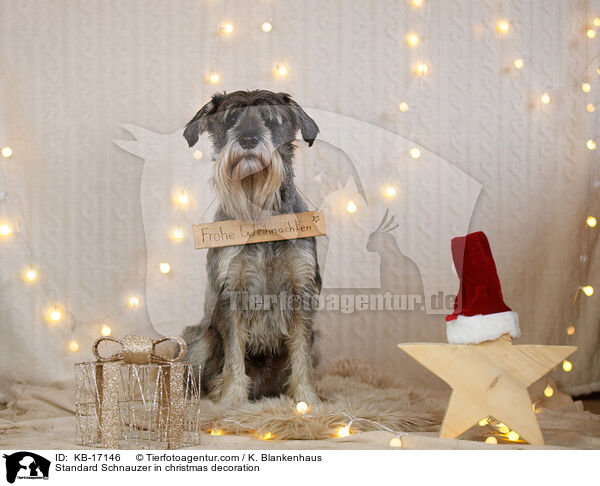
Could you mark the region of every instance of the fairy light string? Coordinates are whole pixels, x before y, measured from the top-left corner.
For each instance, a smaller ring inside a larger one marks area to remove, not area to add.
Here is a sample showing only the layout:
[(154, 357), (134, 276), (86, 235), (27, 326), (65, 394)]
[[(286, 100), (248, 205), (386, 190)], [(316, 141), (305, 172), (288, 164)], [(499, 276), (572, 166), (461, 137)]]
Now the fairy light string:
[[(585, 95), (584, 108), (589, 113), (595, 113), (597, 104), (590, 100), (590, 93), (599, 93), (600, 81), (596, 76), (596, 86), (594, 90), (588, 76), (588, 71), (594, 60), (600, 56), (599, 52), (590, 58), (579, 77), (579, 81), (571, 83), (551, 84), (537, 88), (533, 88), (542, 107), (552, 103), (552, 92), (558, 89), (581, 89)], [(513, 63), (514, 68), (518, 70), (529, 67), (536, 78), (542, 76), (534, 59), (527, 55), (524, 47), (523, 36), (520, 26), (505, 15), (504, 0), (500, 1), (500, 14), (495, 26), (496, 33), (500, 38), (509, 36), (511, 31), (515, 31), (520, 48), (515, 55)], [(587, 281), (584, 274), (589, 250), (589, 243), (591, 234), (583, 239), (583, 245), (578, 272), (578, 281), (583, 282), (575, 291), (570, 314), (576, 314), (576, 305), (579, 295), (590, 297), (594, 295), (593, 285)], [(597, 170), (594, 163), (588, 164), (590, 172), (585, 223), (588, 229), (594, 230), (598, 222), (593, 214), (594, 187), (600, 185), (597, 178)], [(417, 30), (406, 27), (405, 41), (408, 49), (421, 49), (427, 36), (422, 37), (417, 34)], [(600, 18), (594, 18), (589, 24), (586, 34), (586, 57), (589, 57), (590, 42), (596, 37), (596, 31), (600, 24)], [(429, 72), (431, 67), (421, 55), (415, 67), (415, 72), (420, 83)], [(590, 152), (596, 151), (597, 145), (597, 140), (593, 137), (582, 141)], [(409, 100), (402, 100), (397, 107), (402, 112), (409, 112)], [(566, 373), (571, 372), (573, 366), (570, 361), (566, 360), (562, 362), (562, 370)], [(554, 389), (549, 382), (544, 391), (544, 396), (549, 399), (554, 393)], [(422, 7), (426, 0), (410, 1), (411, 6), (417, 11)], [(566, 327), (566, 338), (573, 336), (576, 328), (571, 324)], [(349, 201), (347, 209), (351, 214), (354, 210), (353, 201)], [(518, 434), (511, 430), (512, 438), (518, 439)], [(417, 152), (411, 150), (411, 156), (416, 159)], [(587, 122), (584, 121), (585, 128), (583, 132), (588, 133)], [(554, 368), (551, 378), (555, 376), (557, 368)], [(597, 127), (593, 128), (592, 133), (598, 133)], [(528, 153), (530, 141), (529, 136), (527, 141)], [(574, 322), (577, 315), (568, 320)], [(529, 124), (531, 128), (532, 122), (530, 114)], [(588, 10), (586, 18), (591, 18)], [(600, 76), (600, 66), (596, 73)]]
[[(600, 57), (600, 53), (597, 53), (590, 58), (589, 54), (591, 46), (591, 41), (595, 36), (586, 35), (586, 56), (589, 60), (578, 77), (577, 81), (571, 83), (549, 84), (535, 89), (542, 104), (552, 104), (552, 97), (550, 93), (558, 89), (581, 89), (584, 94), (583, 109), (592, 115), (596, 110), (596, 105), (591, 96), (597, 96), (600, 86), (598, 76), (594, 77), (596, 86), (592, 87), (590, 80), (592, 77), (589, 72), (595, 60)], [(577, 280), (582, 283), (575, 289), (571, 305), (570, 317), (567, 322), (574, 322), (578, 315), (577, 303), (580, 295), (591, 297), (594, 293), (593, 285), (587, 282), (585, 273), (587, 268), (587, 256), (590, 249), (590, 239), (596, 237), (591, 230), (581, 239), (582, 248), (580, 252)], [(590, 154), (588, 185), (588, 193), (585, 220), (586, 229), (593, 229), (596, 225), (596, 219), (594, 215), (594, 188), (598, 186), (597, 168), (594, 163), (594, 153)], [(514, 24), (515, 29), (521, 49), (520, 55), (525, 55), (527, 63), (537, 77), (541, 76), (538, 65), (532, 57), (525, 54), (522, 29), (519, 24)], [(596, 149), (596, 140), (592, 138), (585, 138), (585, 133), (598, 133), (597, 122), (590, 131), (586, 117), (584, 121), (584, 134), (582, 142), (591, 153)], [(574, 324), (569, 324), (565, 329), (565, 341), (576, 333)], [(562, 367), (565, 372), (571, 372), (572, 364), (566, 359)], [(587, 20), (590, 29), (597, 28), (595, 17), (592, 21)], [(521, 69), (525, 66), (524, 62), (516, 62), (515, 68)], [(589, 10), (585, 13), (588, 20), (591, 16)], [(548, 387), (552, 388), (549, 383)]]
[[(580, 297), (589, 298), (594, 295), (594, 286), (588, 279), (589, 266), (588, 257), (591, 247), (590, 240), (597, 238), (595, 231), (597, 222), (594, 210), (595, 189), (600, 185), (598, 177), (598, 169), (594, 162), (596, 146), (596, 140), (589, 137), (585, 143), (592, 163), (588, 164), (588, 192), (585, 221), (581, 228), (584, 233), (583, 238), (579, 238), (581, 247), (577, 276), (577, 280), (582, 283), (575, 290), (571, 303), (570, 314), (565, 331), (565, 342), (571, 341), (576, 332), (574, 324), (579, 316), (580, 305), (579, 301)], [(590, 73), (590, 68), (593, 68), (593, 63), (600, 58), (600, 53), (596, 53), (588, 61), (580, 75), (581, 87), (584, 94), (584, 104), (586, 112), (584, 120), (584, 137), (589, 133), (598, 134), (598, 128), (597, 118), (592, 118), (591, 128), (587, 121), (588, 117), (595, 117), (596, 105), (592, 97), (597, 97), (600, 90), (600, 82), (598, 77), (599, 73)], [(588, 58), (594, 37), (589, 35), (589, 29), (597, 28), (599, 23), (594, 19), (587, 24), (589, 28), (586, 34), (586, 56)], [(570, 372), (574, 366), (566, 359), (562, 364), (563, 372)], [(547, 397), (552, 396), (547, 394), (552, 388), (549, 383), (544, 392)], [(586, 13), (586, 19), (590, 19), (589, 7)], [(595, 86), (591, 85), (590, 79), (596, 79)]]
[[(342, 415), (347, 419), (346, 423), (340, 424), (335, 433), (330, 436), (333, 438), (346, 438), (353, 434), (352, 427), (352, 423), (363, 422), (373, 425), (376, 429), (389, 432), (395, 435), (395, 439), (392, 439), (392, 442), (406, 432), (393, 429), (377, 421), (368, 418), (351, 416), (345, 412), (328, 412), (319, 416), (299, 412), (298, 409), (304, 410), (303, 406), (310, 407), (304, 402), (299, 402), (295, 407), (297, 413), (307, 420), (329, 418), (336, 418)], [(232, 419), (226, 418), (220, 421), (224, 424), (233, 424), (247, 430), (253, 435), (262, 440), (270, 440), (278, 438), (269, 431), (258, 431), (253, 427)], [(219, 428), (215, 425), (207, 432), (211, 435), (216, 436), (226, 435), (226, 432)], [(390, 444), (390, 445), (398, 447), (398, 445)]]
[[(5, 173), (4, 162), (0, 162), (0, 189), (1, 199), (7, 209), (8, 217), (7, 225), (12, 225), (10, 235), (18, 239), (25, 251), (28, 262), (26, 269), (23, 274), (29, 285), (39, 285), (42, 289), (44, 294), (44, 300), (49, 303), (46, 320), (54, 325), (70, 325), (70, 339), (67, 344), (67, 349), (72, 352), (78, 352), (79, 344), (76, 338), (77, 326), (95, 324), (103, 327), (98, 331), (108, 336), (112, 331), (107, 324), (121, 315), (125, 310), (125, 306), (121, 304), (111, 311), (99, 317), (78, 317), (71, 308), (62, 304), (48, 274), (35, 254), (31, 243), (12, 203)], [(139, 289), (145, 281), (145, 275), (138, 279), (132, 287), (135, 295), (139, 293)], [(18, 152), (12, 154), (13, 162), (18, 160)]]
[[(214, 85), (222, 83), (226, 74), (219, 66), (219, 61), (223, 42), (231, 35), (235, 35), (238, 30), (233, 20), (227, 16), (228, 9), (226, 4), (227, 0), (221, 0), (220, 5), (219, 24), (211, 37), (210, 58), (210, 65), (206, 77), (207, 83)], [(256, 27), (252, 26), (254, 30), (259, 31), (263, 35), (267, 34), (270, 38), (269, 40), (273, 58), (271, 69), (273, 76), (280, 81), (284, 81), (288, 76), (290, 68), (281, 55), (279, 51), (280, 42), (278, 36), (278, 32), (274, 23), (273, 17), (272, 2), (268, 1), (266, 7), (266, 18)]]
[[(334, 422), (339, 420), (340, 415), (344, 417), (345, 421), (340, 421), (335, 427), (335, 431), (331, 432), (330, 438), (347, 438), (360, 431), (353, 429), (353, 425), (359, 423), (370, 424), (369, 430), (376, 430), (388, 432), (394, 436), (389, 442), (389, 446), (398, 448), (405, 447), (403, 440), (409, 435), (408, 431), (395, 429), (376, 420), (364, 417), (350, 415), (344, 411), (332, 411), (317, 415), (299, 411), (298, 409), (304, 410), (311, 407), (304, 402), (298, 402), (295, 407), (297, 413), (302, 416), (302, 420), (317, 420), (330, 419)], [(485, 429), (477, 434), (487, 443), (497, 444), (499, 439), (507, 443), (524, 442), (520, 437), (519, 433), (503, 423), (498, 421), (491, 417), (484, 417), (479, 421), (479, 426)], [(221, 425), (232, 424), (246, 430), (251, 435), (261, 440), (270, 440), (279, 438), (270, 431), (264, 430), (260, 431), (251, 426), (230, 418), (220, 420)], [(221, 436), (229, 434), (215, 424), (206, 432), (213, 436)]]

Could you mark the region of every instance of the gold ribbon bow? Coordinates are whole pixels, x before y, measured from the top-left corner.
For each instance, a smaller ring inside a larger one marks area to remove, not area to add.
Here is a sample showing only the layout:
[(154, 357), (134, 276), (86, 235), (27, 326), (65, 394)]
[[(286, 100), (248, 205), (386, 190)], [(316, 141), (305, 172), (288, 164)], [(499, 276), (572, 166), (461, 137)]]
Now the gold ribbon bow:
[[(121, 340), (110, 337), (101, 337), (96, 340), (92, 349), (97, 360), (96, 367), (96, 383), (98, 394), (98, 424), (99, 440), (102, 446), (112, 449), (120, 448), (121, 428), (119, 397), (119, 384), (121, 380), (121, 365), (125, 363), (133, 366), (138, 365), (157, 364), (161, 366), (163, 378), (160, 382), (164, 388), (159, 399), (158, 415), (155, 423), (157, 440), (164, 442), (169, 449), (182, 447), (185, 400), (183, 387), (186, 364), (179, 361), (187, 354), (187, 343), (181, 337), (166, 337), (156, 340), (144, 336), (128, 335)], [(179, 353), (173, 358), (166, 358), (155, 353), (155, 346), (166, 341), (172, 341), (179, 345)], [(107, 357), (103, 356), (99, 353), (98, 346), (102, 341), (111, 341), (122, 345), (122, 351)], [(125, 400), (131, 400), (130, 396)]]
[[(173, 336), (169, 337), (164, 337), (155, 341), (150, 338), (144, 336), (128, 335), (121, 340), (110, 337), (101, 337), (96, 340), (93, 346), (93, 353), (99, 362), (106, 362), (123, 361), (129, 364), (141, 364), (158, 363), (167, 364), (179, 361), (187, 354), (187, 344), (182, 338)], [(155, 353), (155, 347), (159, 344), (167, 341), (174, 341), (179, 347), (179, 352), (177, 356), (173, 358), (166, 358)], [(98, 350), (98, 345), (104, 341), (111, 341), (122, 345), (122, 351), (114, 354), (108, 357), (101, 356)]]

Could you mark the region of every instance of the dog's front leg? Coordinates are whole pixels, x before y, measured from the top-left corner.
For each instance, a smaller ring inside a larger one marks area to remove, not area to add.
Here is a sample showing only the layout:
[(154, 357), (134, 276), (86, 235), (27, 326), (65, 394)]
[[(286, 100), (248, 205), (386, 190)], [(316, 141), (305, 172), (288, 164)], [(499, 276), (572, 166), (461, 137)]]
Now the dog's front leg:
[(287, 392), (296, 402), (303, 401), (310, 404), (317, 403), (319, 400), (312, 381), (313, 367), (313, 362), (311, 336), (310, 326), (311, 322), (310, 318), (301, 311), (295, 311), (292, 317), (291, 328), (286, 342), (288, 349), (290, 365), (290, 372), (287, 384)]
[(247, 400), (248, 396), (248, 388), (249, 380), (245, 372), (245, 360), (247, 331), (241, 316), (239, 312), (234, 311), (231, 317), (231, 321), (227, 326), (226, 334), (224, 340), (224, 362), (221, 393), (220, 400), (225, 404), (231, 406), (241, 403)]

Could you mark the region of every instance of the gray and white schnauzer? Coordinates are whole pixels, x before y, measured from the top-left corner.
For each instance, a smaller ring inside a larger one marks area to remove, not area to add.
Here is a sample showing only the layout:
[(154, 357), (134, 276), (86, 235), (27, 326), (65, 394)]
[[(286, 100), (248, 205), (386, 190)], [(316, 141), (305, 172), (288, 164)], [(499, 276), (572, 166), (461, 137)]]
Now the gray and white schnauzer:
[[(204, 318), (199, 325), (186, 328), (183, 335), (189, 345), (188, 360), (202, 364), (201, 379), (203, 393), (228, 405), (233, 405), (247, 400), (286, 393), (296, 401), (314, 403), (318, 400), (313, 383), (313, 370), (316, 365), (313, 323), (314, 305), (304, 305), (315, 301), (321, 289), (321, 280), (314, 237), (208, 249), (207, 255), (208, 285), (206, 293)], [(215, 150), (213, 180), (219, 204), (215, 217), (216, 221), (235, 219), (258, 222), (272, 215), (305, 212), (307, 208), (294, 185), (293, 159), (295, 135), (299, 129), (303, 138), (311, 147), (319, 131), (318, 126), (288, 94), (257, 90), (214, 95), (186, 126), (184, 135), (190, 147), (196, 144), (201, 133), (209, 131)], [(239, 296), (289, 296), (257, 309), (242, 305)], [(291, 296), (295, 305), (289, 305)]]

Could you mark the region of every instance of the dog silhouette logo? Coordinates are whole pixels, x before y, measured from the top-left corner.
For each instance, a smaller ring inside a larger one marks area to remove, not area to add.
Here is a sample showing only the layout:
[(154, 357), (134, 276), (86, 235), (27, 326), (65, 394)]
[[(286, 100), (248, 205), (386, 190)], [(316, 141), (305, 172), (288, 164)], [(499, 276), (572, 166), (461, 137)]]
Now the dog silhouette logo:
[(48, 479), (51, 461), (37, 454), (25, 451), (21, 451), (8, 455), (4, 454), (6, 466), (6, 478), (9, 484), (14, 483), (17, 478), (38, 479)]

